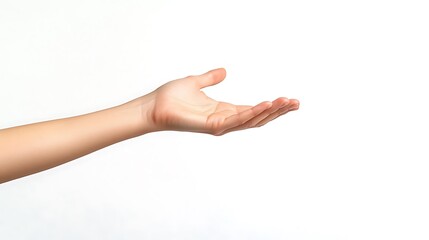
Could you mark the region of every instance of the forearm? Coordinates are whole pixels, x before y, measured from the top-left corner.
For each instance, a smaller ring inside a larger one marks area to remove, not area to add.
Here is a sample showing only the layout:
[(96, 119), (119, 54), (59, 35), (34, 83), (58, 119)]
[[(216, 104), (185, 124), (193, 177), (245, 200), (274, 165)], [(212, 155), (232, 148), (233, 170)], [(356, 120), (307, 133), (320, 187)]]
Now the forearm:
[(144, 122), (142, 122), (141, 107), (137, 102), (134, 101), (123, 105), (92, 113), (74, 117), (38, 123), (0, 130), (0, 183), (48, 169), (67, 162), (123, 140), (135, 137), (145, 133)]

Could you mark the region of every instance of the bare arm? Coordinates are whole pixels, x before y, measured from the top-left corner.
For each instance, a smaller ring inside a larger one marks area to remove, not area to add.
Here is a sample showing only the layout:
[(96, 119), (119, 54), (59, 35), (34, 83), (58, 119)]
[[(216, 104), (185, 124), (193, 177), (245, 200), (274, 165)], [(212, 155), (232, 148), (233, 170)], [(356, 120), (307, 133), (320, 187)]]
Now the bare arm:
[(0, 131), (0, 183), (47, 169), (64, 163), (123, 140), (137, 136), (142, 133), (138, 111), (138, 106), (126, 105), (124, 105), (80, 116), (44, 122), (6, 129)]
[(272, 102), (263, 102), (255, 106), (240, 106), (214, 100), (206, 96), (200, 89), (219, 83), (225, 78), (225, 69), (216, 69), (202, 75), (189, 77), (172, 81), (144, 96), (119, 106), (92, 113), (74, 117), (32, 124), (0, 130), (0, 183), (8, 181), (54, 167), (118, 142), (151, 132), (169, 130), (198, 132), (219, 135), (234, 131), (261, 126), (274, 119), (290, 111), (298, 109), (299, 101), (285, 98), (279, 98)]

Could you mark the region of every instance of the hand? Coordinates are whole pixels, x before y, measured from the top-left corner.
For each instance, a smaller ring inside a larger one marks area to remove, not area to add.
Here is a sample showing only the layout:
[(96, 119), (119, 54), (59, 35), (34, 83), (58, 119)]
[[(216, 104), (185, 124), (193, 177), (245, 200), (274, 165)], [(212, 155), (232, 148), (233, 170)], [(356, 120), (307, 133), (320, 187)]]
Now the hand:
[(255, 127), (259, 127), (290, 111), (296, 110), (300, 107), (298, 100), (281, 97), (272, 102), (267, 101), (262, 102), (255, 106), (250, 106), (234, 105), (229, 103), (216, 101), (204, 94), (201, 90), (206, 87), (215, 85), (223, 81), (226, 75), (226, 71), (222, 68), (213, 70), (201, 75), (195, 76), (191, 76), (166, 83), (150, 94), (150, 103), (146, 105), (146, 123), (150, 122), (152, 126), (151, 131), (171, 130), (207, 133), (215, 135), (222, 135), (231, 132)]

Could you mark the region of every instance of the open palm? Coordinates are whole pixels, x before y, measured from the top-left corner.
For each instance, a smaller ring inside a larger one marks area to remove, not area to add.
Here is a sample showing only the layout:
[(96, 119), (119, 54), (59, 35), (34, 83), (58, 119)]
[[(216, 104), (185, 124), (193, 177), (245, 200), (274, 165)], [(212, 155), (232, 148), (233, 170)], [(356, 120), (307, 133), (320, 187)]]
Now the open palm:
[(254, 106), (233, 105), (229, 103), (216, 101), (207, 96), (201, 89), (210, 86), (214, 85), (224, 80), (226, 73), (224, 69), (216, 69), (201, 75), (188, 77), (172, 81), (158, 88), (153, 94), (154, 99), (151, 114), (151, 119), (158, 130), (168, 130), (187, 131), (207, 133), (215, 135), (222, 135), (229, 132), (255, 127), (259, 127), (276, 118), (290, 111), (298, 109), (299, 105), (298, 101), (293, 99), (289, 100), (283, 97), (279, 98), (272, 102), (266, 101)]

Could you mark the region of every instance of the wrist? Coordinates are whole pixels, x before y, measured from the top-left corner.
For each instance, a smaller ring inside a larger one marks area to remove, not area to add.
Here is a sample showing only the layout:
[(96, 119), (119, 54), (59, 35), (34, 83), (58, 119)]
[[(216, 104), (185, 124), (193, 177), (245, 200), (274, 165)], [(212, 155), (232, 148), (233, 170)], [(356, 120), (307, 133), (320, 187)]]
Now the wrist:
[(123, 121), (126, 125), (131, 136), (131, 137), (135, 137), (152, 132), (157, 131), (155, 125), (151, 116), (151, 111), (154, 100), (153, 94), (151, 93), (144, 96), (138, 98), (126, 103), (116, 107), (115, 108), (119, 115), (124, 117)]

